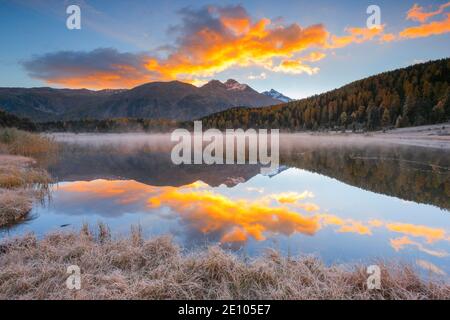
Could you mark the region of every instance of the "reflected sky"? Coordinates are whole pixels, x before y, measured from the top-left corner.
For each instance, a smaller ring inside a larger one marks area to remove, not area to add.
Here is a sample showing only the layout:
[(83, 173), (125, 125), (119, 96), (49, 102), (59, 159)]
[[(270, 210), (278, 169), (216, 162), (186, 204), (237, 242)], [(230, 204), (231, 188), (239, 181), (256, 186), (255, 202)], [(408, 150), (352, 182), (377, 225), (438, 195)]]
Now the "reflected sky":
[(450, 275), (450, 226), (449, 211), (430, 205), (416, 203), (367, 191), (319, 174), (296, 168), (291, 168), (271, 177), (258, 174), (244, 182), (229, 187), (224, 184), (213, 187), (199, 180), (182, 186), (154, 186), (133, 180), (105, 179), (65, 182), (54, 185), (51, 203), (35, 207), (33, 214), (36, 218), (2, 233), (12, 235), (32, 231), (41, 236), (49, 231), (60, 230), (62, 225), (76, 230), (85, 222), (94, 224), (100, 221), (107, 223), (115, 234), (126, 234), (132, 225), (140, 224), (147, 237), (169, 233), (188, 249), (217, 242), (224, 246), (251, 256), (260, 254), (269, 246), (288, 254), (316, 254), (329, 263), (342, 263), (387, 258), (411, 261), (427, 272)]
[(51, 231), (79, 230), (83, 223), (94, 225), (100, 222), (107, 223), (116, 236), (128, 236), (132, 225), (140, 225), (146, 237), (169, 234), (188, 250), (215, 243), (245, 256), (258, 256), (268, 248), (273, 248), (287, 255), (312, 254), (319, 256), (327, 263), (372, 263), (380, 259), (411, 262), (426, 274), (450, 275), (450, 154), (446, 150), (390, 144), (371, 140), (298, 135), (280, 135), (280, 170), (276, 175), (262, 176), (258, 165), (196, 165), (175, 166), (170, 159), (171, 145), (167, 135), (130, 134), (80, 135), (63, 134), (55, 136), (62, 144), (58, 157), (45, 163), (51, 175), (60, 183), (54, 184), (50, 203), (36, 205), (31, 214), (32, 219), (8, 229), (0, 230), (0, 237), (20, 235), (30, 231), (42, 236)]

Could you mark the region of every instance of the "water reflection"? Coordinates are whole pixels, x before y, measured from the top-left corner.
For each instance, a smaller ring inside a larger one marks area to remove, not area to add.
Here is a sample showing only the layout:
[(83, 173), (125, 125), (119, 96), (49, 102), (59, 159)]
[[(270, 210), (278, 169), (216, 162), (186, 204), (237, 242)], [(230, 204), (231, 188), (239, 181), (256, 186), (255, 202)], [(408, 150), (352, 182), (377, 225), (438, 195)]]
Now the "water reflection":
[(331, 145), (305, 145), (300, 143), (285, 147), (281, 154), (283, 164), (308, 170), (313, 172), (317, 172), (355, 186), (379, 193), (393, 196), (407, 200), (423, 203), (432, 204), (445, 209), (450, 209), (450, 151), (429, 148), (405, 146), (392, 144), (358, 144), (346, 143)]
[[(373, 141), (369, 143), (363, 140), (345, 138), (334, 140), (318, 137), (299, 137), (295, 135), (282, 135), (280, 143), (281, 166), (299, 168), (325, 175), (364, 189), (420, 203), (432, 204), (444, 209), (450, 209), (450, 151), (430, 148), (399, 145)], [(156, 136), (149, 140), (148, 135), (138, 136), (134, 141), (126, 136), (108, 135), (101, 139), (90, 136), (79, 135), (76, 140), (64, 140), (73, 142), (64, 146), (59, 161), (49, 166), (49, 171), (61, 181), (93, 180), (98, 178), (135, 180), (149, 185), (164, 186), (183, 186), (200, 180), (211, 186), (217, 186), (224, 184), (230, 187), (246, 181), (260, 173), (259, 165), (187, 165), (175, 166), (169, 158), (172, 145), (167, 136)]]
[[(101, 207), (102, 211), (98, 214), (110, 217), (135, 212), (157, 212), (166, 207), (188, 226), (198, 232), (220, 234), (220, 242), (244, 242), (251, 238), (258, 241), (266, 240), (266, 234), (280, 234), (288, 236), (297, 233), (313, 235), (326, 226), (336, 226), (337, 233), (352, 233), (371, 236), (373, 228), (384, 228), (394, 233), (420, 238), (430, 244), (439, 241), (450, 241), (450, 237), (443, 228), (433, 228), (422, 225), (376, 220), (362, 221), (343, 218), (332, 214), (320, 212), (320, 206), (310, 201), (316, 196), (310, 191), (260, 194), (256, 197), (239, 195), (235, 196), (226, 196), (201, 181), (181, 187), (155, 187), (132, 181), (94, 180), (65, 183), (57, 188), (58, 202), (61, 210), (69, 214), (83, 214), (75, 208)], [(423, 246), (405, 237), (391, 240), (391, 244), (397, 251), (408, 245)], [(71, 212), (66, 209), (73, 208)]]
[(376, 258), (399, 258), (413, 261), (420, 267), (434, 273), (450, 274), (450, 207), (449, 154), (445, 151), (405, 146), (370, 143), (319, 140), (314, 139), (306, 141), (290, 138), (282, 143), (281, 162), (285, 169), (268, 176), (259, 175), (260, 167), (255, 165), (175, 166), (170, 161), (170, 144), (165, 140), (154, 141), (113, 139), (109, 136), (105, 141), (82, 136), (74, 143), (66, 143), (62, 148), (59, 161), (49, 164), (50, 173), (60, 181), (55, 187), (49, 206), (36, 206), (33, 213), (37, 218), (9, 231), (10, 235), (32, 231), (42, 235), (63, 225), (76, 229), (84, 222), (94, 224), (100, 220), (107, 223), (115, 233), (128, 233), (131, 224), (140, 224), (147, 236), (170, 233), (187, 248), (214, 242), (255, 255), (269, 246), (290, 254), (309, 253), (318, 254), (327, 262), (343, 262)]

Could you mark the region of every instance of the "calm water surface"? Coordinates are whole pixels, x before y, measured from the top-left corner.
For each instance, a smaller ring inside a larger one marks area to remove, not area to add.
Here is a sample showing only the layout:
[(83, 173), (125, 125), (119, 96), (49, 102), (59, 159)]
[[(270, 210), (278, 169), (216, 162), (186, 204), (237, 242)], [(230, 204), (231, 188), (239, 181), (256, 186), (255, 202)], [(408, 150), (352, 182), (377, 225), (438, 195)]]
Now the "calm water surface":
[(0, 231), (0, 237), (19, 235), (31, 231), (41, 236), (50, 231), (77, 229), (84, 223), (95, 224), (100, 221), (109, 225), (114, 234), (127, 235), (132, 225), (139, 224), (147, 237), (169, 233), (181, 244), (188, 249), (215, 243), (250, 256), (260, 255), (268, 247), (277, 249), (286, 254), (315, 254), (329, 263), (369, 262), (379, 258), (413, 262), (426, 273), (450, 274), (450, 152), (427, 148), (313, 137), (306, 139), (294, 136), (282, 136), (281, 165), (277, 173), (262, 176), (257, 165), (175, 166), (170, 161), (170, 144), (166, 137), (153, 135), (59, 135), (57, 139), (64, 142), (58, 158), (49, 160), (46, 164), (50, 173), (60, 181), (53, 186), (51, 200), (45, 204), (36, 204), (29, 221)]

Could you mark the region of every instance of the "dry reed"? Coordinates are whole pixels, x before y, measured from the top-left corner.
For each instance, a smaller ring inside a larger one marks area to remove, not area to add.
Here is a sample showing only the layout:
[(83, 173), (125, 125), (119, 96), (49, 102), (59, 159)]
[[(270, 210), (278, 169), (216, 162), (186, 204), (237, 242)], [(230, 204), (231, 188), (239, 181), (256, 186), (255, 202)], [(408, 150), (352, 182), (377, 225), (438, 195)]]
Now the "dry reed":
[[(189, 253), (184, 252), (168, 237), (160, 237), (144, 241), (139, 229), (134, 228), (129, 238), (113, 239), (106, 226), (101, 225), (96, 232), (92, 232), (85, 225), (80, 232), (53, 233), (40, 240), (31, 235), (9, 240), (0, 246), (0, 299), (7, 299), (447, 299), (450, 299), (450, 285), (440, 280), (423, 280), (410, 266), (379, 264), (382, 271), (382, 289), (369, 291), (366, 286), (367, 275), (366, 270), (361, 264), (352, 267), (326, 266), (318, 258), (310, 257), (288, 258), (269, 250), (265, 256), (249, 261), (215, 246)], [(81, 270), (81, 291), (72, 291), (66, 288), (67, 268), (71, 265), (78, 265)]]
[(28, 157), (37, 157), (46, 154), (50, 154), (56, 152), (57, 148), (57, 144), (49, 137), (41, 134), (31, 133), (12, 128), (0, 128), (0, 149), (7, 150), (9, 154), (16, 155), (20, 155)]

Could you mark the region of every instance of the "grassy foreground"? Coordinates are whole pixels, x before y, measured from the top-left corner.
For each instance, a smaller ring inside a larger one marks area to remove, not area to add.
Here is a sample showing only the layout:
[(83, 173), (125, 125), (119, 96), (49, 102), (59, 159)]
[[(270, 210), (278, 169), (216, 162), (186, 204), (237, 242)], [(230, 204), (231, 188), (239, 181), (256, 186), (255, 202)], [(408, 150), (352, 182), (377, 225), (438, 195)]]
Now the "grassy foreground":
[(40, 134), (27, 132), (13, 128), (0, 128), (0, 149), (1, 153), (7, 153), (13, 155), (18, 155), (35, 158), (47, 154), (55, 152), (57, 148), (56, 143), (50, 138)]
[(21, 221), (26, 218), (32, 207), (33, 201), (44, 199), (48, 192), (48, 187), (51, 179), (48, 173), (36, 165), (36, 161), (30, 157), (48, 156), (56, 150), (56, 144), (50, 139), (40, 135), (26, 132), (15, 129), (5, 128), (0, 129), (0, 227), (8, 226)]
[[(381, 290), (367, 290), (366, 285), (367, 276), (365, 267), (356, 265), (351, 268), (324, 265), (319, 259), (310, 257), (287, 258), (271, 251), (261, 258), (248, 261), (216, 246), (195, 252), (185, 253), (166, 236), (143, 241), (139, 228), (134, 229), (129, 238), (112, 239), (106, 226), (100, 225), (98, 231), (92, 233), (86, 225), (80, 232), (50, 234), (38, 241), (32, 234), (0, 244), (0, 299), (450, 299), (450, 285), (435, 281), (423, 281), (410, 267), (381, 265)], [(66, 288), (67, 268), (71, 265), (78, 265), (81, 270), (81, 291), (72, 291)]]

